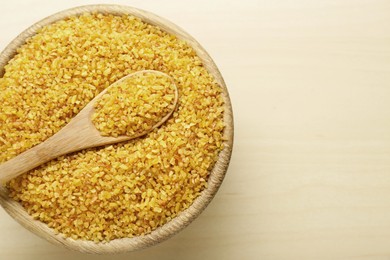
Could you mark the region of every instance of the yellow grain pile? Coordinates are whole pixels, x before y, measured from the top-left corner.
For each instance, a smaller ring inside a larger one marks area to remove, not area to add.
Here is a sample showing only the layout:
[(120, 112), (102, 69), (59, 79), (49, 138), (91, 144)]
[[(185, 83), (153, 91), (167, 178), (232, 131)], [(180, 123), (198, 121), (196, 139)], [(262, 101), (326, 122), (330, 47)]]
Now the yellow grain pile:
[(134, 136), (138, 136), (149, 131), (173, 111), (175, 98), (175, 86), (170, 77), (163, 74), (152, 72), (138, 72), (125, 78), (118, 83), (110, 87), (107, 91), (95, 104), (95, 111), (92, 117), (92, 121), (96, 127), (103, 136), (111, 136), (116, 137), (121, 135)]
[(97, 242), (145, 234), (164, 224), (189, 206), (207, 185), (208, 174), (223, 146), (223, 101), (220, 87), (204, 67), (194, 51), (187, 43), (131, 16), (118, 16), (98, 14), (86, 14), (57, 22), (44, 28), (19, 49), (17, 54), (6, 67), (5, 74), (0, 80), (0, 163), (7, 160), (43, 141), (58, 131), (68, 122), (95, 96), (109, 85), (128, 74), (145, 69), (158, 70), (166, 73), (174, 79), (180, 94), (180, 101), (176, 110), (167, 123), (144, 137), (128, 142), (96, 149), (90, 149), (56, 159), (12, 181), (7, 184), (10, 196), (22, 204), (31, 215), (64, 235), (77, 239), (91, 240)]

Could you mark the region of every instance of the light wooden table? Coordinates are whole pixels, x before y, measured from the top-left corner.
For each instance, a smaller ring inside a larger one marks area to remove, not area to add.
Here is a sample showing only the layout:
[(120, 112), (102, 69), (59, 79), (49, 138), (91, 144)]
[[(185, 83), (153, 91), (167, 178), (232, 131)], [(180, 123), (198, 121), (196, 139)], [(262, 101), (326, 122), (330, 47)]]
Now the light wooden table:
[[(190, 226), (172, 239), (150, 249), (118, 256), (93, 256), (70, 252), (52, 245), (23, 229), (0, 208), (0, 259), (15, 260), (114, 259), (256, 259), (265, 260), (284, 259), (331, 259), (390, 260), (390, 0), (326, 0), (190, 1), (140, 1), (114, 1), (120, 4), (127, 4), (154, 12), (178, 24), (198, 39), (214, 58), (226, 80), (233, 101), (236, 129), (235, 146), (230, 168), (222, 188), (208, 209)], [(73, 1), (26, 0), (22, 1), (1, 1), (0, 32), (0, 49), (14, 37), (32, 23), (59, 10), (87, 3), (110, 2), (106, 1)]]

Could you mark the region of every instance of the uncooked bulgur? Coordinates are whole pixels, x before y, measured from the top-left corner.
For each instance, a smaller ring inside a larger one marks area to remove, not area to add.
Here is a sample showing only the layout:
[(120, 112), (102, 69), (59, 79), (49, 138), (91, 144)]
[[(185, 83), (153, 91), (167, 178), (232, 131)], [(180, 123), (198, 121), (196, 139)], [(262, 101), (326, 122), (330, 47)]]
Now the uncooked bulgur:
[(103, 136), (111, 136), (116, 137), (121, 135), (136, 136), (146, 133), (159, 123), (163, 118), (171, 113), (175, 106), (175, 86), (172, 80), (169, 76), (152, 72), (139, 72), (124, 79), (120, 82), (110, 87), (107, 91), (94, 105), (95, 111), (92, 116), (92, 121), (96, 127)]
[(209, 173), (223, 147), (223, 100), (220, 87), (205, 68), (193, 49), (185, 42), (132, 16), (118, 16), (102, 14), (84, 14), (46, 26), (24, 44), (6, 66), (4, 75), (0, 80), (0, 162), (3, 162), (40, 143), (57, 132), (77, 114), (88, 102), (109, 85), (128, 74), (146, 69), (163, 71), (173, 78), (180, 93), (179, 105), (172, 116), (164, 125), (145, 136), (128, 142), (87, 150), (61, 157), (10, 181), (7, 185), (10, 196), (17, 201), (35, 218), (45, 223), (50, 227), (68, 237), (99, 242), (146, 234), (166, 223), (192, 204), (206, 186)]

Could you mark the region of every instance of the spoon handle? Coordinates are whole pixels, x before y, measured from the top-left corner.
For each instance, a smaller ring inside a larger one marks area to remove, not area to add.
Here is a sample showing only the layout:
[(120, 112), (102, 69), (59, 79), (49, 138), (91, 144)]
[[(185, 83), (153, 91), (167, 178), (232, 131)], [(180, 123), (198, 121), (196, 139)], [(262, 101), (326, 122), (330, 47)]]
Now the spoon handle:
[(78, 135), (71, 126), (67, 125), (57, 133), (42, 143), (37, 145), (15, 157), (1, 164), (0, 165), (0, 183), (6, 182), (13, 178), (14, 178), (45, 163), (62, 155), (67, 154), (82, 149), (82, 136)]
[(126, 136), (114, 137), (102, 137), (99, 132), (90, 121), (90, 117), (93, 112), (92, 108), (93, 104), (89, 103), (82, 111), (57, 133), (42, 143), (1, 164), (0, 165), (0, 184), (8, 181), (45, 163), (58, 157), (67, 154), (89, 148), (111, 144), (132, 139)]
[[(50, 156), (50, 154), (46, 153), (47, 149), (47, 144), (45, 142), (40, 144), (5, 162), (0, 165), (0, 183), (4, 183), (15, 177), (36, 167), (58, 156)], [(54, 155), (54, 153), (51, 154)]]

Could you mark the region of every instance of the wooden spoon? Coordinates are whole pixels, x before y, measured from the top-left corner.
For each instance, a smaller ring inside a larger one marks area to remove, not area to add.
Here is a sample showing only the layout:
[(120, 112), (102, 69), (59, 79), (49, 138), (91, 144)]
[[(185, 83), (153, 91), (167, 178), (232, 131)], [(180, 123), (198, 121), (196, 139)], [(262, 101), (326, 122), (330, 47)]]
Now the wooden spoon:
[[(112, 144), (130, 140), (144, 135), (163, 124), (171, 115), (175, 109), (178, 101), (178, 91), (173, 79), (166, 74), (158, 71), (148, 70), (144, 70), (126, 76), (117, 81), (104, 90), (86, 105), (69, 123), (58, 132), (47, 140), (36, 146), (5, 162), (0, 165), (0, 183), (6, 182), (57, 157), (84, 149)], [(139, 134), (131, 136), (124, 136), (112, 137), (102, 136), (99, 131), (95, 128), (91, 118), (94, 113), (94, 105), (111, 87), (130, 77), (132, 77), (143, 73), (154, 73), (165, 76), (170, 78), (175, 89), (175, 97), (173, 101), (174, 106), (160, 121), (149, 129)]]

